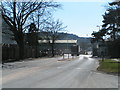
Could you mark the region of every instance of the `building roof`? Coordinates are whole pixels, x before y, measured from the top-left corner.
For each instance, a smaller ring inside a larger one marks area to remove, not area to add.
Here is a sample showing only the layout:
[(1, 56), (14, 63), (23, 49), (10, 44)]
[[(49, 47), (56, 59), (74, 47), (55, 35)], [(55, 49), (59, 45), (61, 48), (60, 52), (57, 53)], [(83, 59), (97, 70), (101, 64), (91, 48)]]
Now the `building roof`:
[[(10, 28), (6, 22), (5, 23), (4, 19), (2, 19), (2, 31), (1, 29), (2, 33), (2, 44), (17, 44), (17, 42), (12, 38), (14, 38), (13, 33), (9, 30)], [(0, 31), (0, 33), (1, 33), (1, 32)]]
[[(77, 40), (56, 40), (55, 43), (77, 43)], [(38, 40), (39, 43), (45, 43), (49, 42), (48, 40)], [(52, 42), (52, 40), (50, 40), (50, 42), (51, 44)]]

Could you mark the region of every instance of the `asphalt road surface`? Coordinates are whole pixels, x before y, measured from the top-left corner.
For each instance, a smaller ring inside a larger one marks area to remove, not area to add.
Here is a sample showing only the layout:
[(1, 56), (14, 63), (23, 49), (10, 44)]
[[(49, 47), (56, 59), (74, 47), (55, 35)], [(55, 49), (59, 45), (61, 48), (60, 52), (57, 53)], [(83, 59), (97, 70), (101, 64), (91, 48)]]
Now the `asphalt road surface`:
[(62, 57), (48, 58), (43, 58), (32, 60), (18, 62), (12, 63), (8, 63), (4, 65), (2, 72), (2, 88), (118, 88), (118, 76), (111, 75), (102, 73), (97, 71), (96, 69), (98, 66), (98, 60), (94, 58), (90, 58), (90, 55), (81, 55), (78, 57), (76, 57), (68, 59), (62, 60)]

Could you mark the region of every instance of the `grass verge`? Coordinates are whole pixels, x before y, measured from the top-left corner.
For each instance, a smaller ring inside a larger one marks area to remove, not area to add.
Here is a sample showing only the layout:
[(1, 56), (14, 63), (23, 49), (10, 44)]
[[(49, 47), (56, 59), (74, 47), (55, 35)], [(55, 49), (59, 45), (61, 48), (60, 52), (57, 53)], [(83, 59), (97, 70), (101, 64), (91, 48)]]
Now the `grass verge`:
[(120, 74), (120, 68), (119, 70), (120, 66), (120, 61), (116, 61), (109, 59), (107, 59), (103, 60), (105, 61), (99, 60), (99, 67), (97, 68), (99, 72), (100, 71), (112, 74)]

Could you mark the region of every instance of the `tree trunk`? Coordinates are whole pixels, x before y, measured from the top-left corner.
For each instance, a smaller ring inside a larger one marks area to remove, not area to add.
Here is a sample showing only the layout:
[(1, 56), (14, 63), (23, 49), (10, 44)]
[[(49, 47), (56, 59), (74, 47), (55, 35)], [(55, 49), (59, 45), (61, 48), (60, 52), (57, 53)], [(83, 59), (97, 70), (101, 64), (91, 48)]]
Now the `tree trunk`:
[(115, 24), (113, 24), (113, 38), (115, 41), (116, 37), (116, 33)]
[(17, 31), (15, 35), (15, 39), (18, 45), (19, 49), (19, 59), (22, 59), (20, 60), (24, 59), (24, 34), (22, 32), (18, 31)]
[(51, 46), (52, 52), (52, 57), (56, 56), (54, 54), (54, 44), (52, 42)]

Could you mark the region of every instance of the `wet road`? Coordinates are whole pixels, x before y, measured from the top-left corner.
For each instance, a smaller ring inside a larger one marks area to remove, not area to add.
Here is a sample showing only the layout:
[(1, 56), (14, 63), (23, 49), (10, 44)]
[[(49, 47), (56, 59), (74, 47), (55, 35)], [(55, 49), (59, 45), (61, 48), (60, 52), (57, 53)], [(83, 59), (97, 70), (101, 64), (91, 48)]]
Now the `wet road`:
[(62, 57), (50, 58), (45, 58), (32, 60), (28, 61), (12, 63), (9, 63), (4, 66), (2, 73), (3, 77), (2, 78), (2, 87), (5, 88), (118, 88), (118, 76), (110, 75), (101, 73), (95, 70), (98, 66), (98, 60), (92, 58), (91, 59), (89, 55), (82, 55), (78, 57), (73, 57), (75, 58), (71, 59), (71, 56), (69, 60), (62, 60)]

